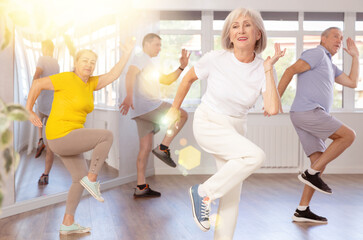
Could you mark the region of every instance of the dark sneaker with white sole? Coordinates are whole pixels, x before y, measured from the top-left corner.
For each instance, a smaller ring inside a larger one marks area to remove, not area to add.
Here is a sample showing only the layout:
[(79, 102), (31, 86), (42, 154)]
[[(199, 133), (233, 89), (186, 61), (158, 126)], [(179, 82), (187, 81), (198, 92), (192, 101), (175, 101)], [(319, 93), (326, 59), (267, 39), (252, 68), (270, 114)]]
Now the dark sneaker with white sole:
[(192, 204), (192, 208), (193, 216), (195, 222), (200, 229), (205, 232), (209, 230), (210, 228), (210, 222), (209, 217), (211, 200), (207, 196), (203, 197), (201, 197), (198, 193), (198, 188), (200, 184), (198, 184), (191, 187), (189, 192)]
[(308, 170), (304, 171), (306, 172), (301, 173), (298, 177), (299, 180), (305, 184), (315, 189), (316, 190), (326, 194), (332, 194), (332, 191), (330, 187), (322, 180), (320, 176), (320, 172), (317, 172), (317, 173), (313, 175), (309, 174)]
[(161, 160), (169, 166), (175, 168), (177, 166), (175, 162), (172, 159), (170, 155), (170, 149), (162, 150), (160, 149), (160, 145), (157, 146), (157, 147), (152, 150), (152, 153)]
[(160, 197), (161, 195), (161, 193), (153, 190), (150, 188), (148, 184), (146, 184), (146, 187), (142, 189), (141, 189), (138, 187), (135, 188), (134, 197), (135, 198), (151, 198)]
[(307, 207), (307, 209), (303, 211), (301, 211), (297, 209), (296, 210), (292, 218), (294, 222), (307, 222), (316, 223), (320, 223), (324, 224), (328, 222), (327, 218), (320, 216), (317, 215), (312, 212), (311, 212), (309, 207)]

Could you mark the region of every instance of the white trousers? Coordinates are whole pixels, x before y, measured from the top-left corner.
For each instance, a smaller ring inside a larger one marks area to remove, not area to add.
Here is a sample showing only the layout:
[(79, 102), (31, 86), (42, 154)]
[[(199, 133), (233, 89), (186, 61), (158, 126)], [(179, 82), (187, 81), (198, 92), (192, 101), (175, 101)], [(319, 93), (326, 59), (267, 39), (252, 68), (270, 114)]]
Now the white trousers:
[(220, 198), (214, 238), (216, 240), (232, 240), (238, 216), (238, 209), (243, 181), (262, 165), (265, 159), (265, 153), (256, 145), (245, 137), (247, 122), (247, 117), (239, 118), (225, 115), (214, 112), (210, 107), (202, 103), (195, 112), (193, 126), (194, 135), (201, 148), (215, 157), (218, 171), (201, 185), (208, 195), (212, 200)]

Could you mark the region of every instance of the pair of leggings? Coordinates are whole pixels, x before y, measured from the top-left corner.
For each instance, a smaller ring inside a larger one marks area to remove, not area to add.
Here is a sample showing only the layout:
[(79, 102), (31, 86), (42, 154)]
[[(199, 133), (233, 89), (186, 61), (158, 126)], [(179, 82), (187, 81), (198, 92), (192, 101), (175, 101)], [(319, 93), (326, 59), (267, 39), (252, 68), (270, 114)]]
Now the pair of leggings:
[(203, 103), (197, 108), (194, 116), (193, 129), (195, 138), (203, 150), (212, 154), (215, 158), (218, 171), (201, 185), (211, 200), (219, 199), (218, 215), (215, 230), (214, 239), (222, 240), (232, 240), (237, 220), (242, 185), (243, 181), (261, 166), (265, 159), (265, 153), (256, 145), (245, 137), (247, 122), (247, 116), (239, 117), (234, 117), (217, 113), (213, 111), (210, 107)]
[[(83, 128), (74, 130), (65, 136), (57, 139), (48, 140), (48, 145), (53, 152), (59, 155), (66, 168), (72, 176), (72, 184), (69, 190), (66, 205), (66, 214), (74, 215), (82, 195), (84, 188), (79, 182), (82, 178), (88, 174), (88, 172), (98, 174), (107, 157), (113, 141), (113, 136), (111, 131), (100, 129), (89, 129)], [(83, 156), (83, 153), (92, 150), (93, 150), (91, 160), (90, 168), (88, 169), (86, 161)]]

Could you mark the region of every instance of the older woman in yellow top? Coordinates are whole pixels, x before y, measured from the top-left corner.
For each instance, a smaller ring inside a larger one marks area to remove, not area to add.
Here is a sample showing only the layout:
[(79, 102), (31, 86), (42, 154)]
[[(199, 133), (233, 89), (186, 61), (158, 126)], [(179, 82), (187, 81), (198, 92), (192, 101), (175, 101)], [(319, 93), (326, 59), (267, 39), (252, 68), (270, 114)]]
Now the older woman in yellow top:
[[(63, 222), (60, 228), (60, 233), (65, 234), (89, 232), (90, 228), (81, 226), (74, 222), (74, 214), (82, 195), (84, 187), (96, 200), (103, 202), (104, 200), (101, 195), (97, 180), (97, 176), (107, 156), (113, 141), (113, 137), (112, 132), (102, 129), (87, 129), (83, 126), (86, 120), (87, 114), (93, 111), (94, 107), (93, 98), (93, 92), (101, 89), (118, 79), (125, 66), (134, 47), (134, 40), (130, 40), (127, 44), (121, 46), (123, 54), (120, 60), (108, 73), (98, 76), (92, 76), (97, 60), (97, 56), (92, 50), (82, 50), (77, 53), (75, 59), (75, 67), (73, 72), (66, 72), (34, 80), (30, 90), (26, 107), (30, 114), (30, 120), (36, 127), (41, 127), (42, 124), (38, 116), (32, 111), (34, 103), (42, 90), (54, 90), (54, 98), (50, 114), (46, 128), (46, 135), (50, 149), (59, 155), (72, 177), (72, 184), (69, 190)], [(88, 170), (88, 167), (81, 153), (93, 150), (90, 167)]]

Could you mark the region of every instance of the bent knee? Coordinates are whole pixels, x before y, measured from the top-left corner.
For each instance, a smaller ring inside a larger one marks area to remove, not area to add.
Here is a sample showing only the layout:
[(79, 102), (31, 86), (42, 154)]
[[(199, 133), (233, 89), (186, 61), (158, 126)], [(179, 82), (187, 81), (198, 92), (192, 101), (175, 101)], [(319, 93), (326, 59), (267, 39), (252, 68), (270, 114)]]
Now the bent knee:
[(349, 139), (351, 145), (354, 141), (356, 137), (356, 132), (355, 131), (351, 129), (349, 135)]
[(104, 136), (105, 140), (111, 142), (112, 144), (113, 140), (113, 133), (111, 131), (107, 130), (105, 130)]
[(181, 117), (180, 115), (181, 119), (184, 119), (186, 121), (188, 118), (188, 114), (185, 110), (181, 109), (180, 111), (181, 113)]

